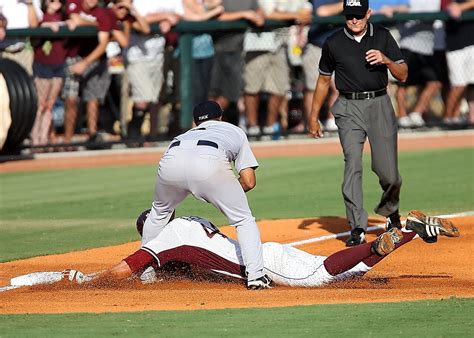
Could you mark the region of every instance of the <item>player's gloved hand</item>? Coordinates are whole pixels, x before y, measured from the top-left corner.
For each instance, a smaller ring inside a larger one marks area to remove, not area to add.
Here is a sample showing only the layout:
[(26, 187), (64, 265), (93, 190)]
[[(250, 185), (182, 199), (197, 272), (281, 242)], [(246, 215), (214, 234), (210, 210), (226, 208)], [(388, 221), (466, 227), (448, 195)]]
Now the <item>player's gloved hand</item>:
[(81, 284), (87, 281), (86, 275), (85, 275), (81, 272), (77, 270), (71, 269), (66, 269), (61, 272), (63, 279), (67, 279), (73, 283), (77, 284)]

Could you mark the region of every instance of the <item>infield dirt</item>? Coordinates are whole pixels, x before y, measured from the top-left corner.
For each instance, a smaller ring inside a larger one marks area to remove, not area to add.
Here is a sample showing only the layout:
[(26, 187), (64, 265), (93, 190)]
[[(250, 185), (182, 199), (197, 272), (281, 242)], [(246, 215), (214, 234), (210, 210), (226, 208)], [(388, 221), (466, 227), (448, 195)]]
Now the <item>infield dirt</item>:
[[(402, 301), (426, 299), (440, 299), (454, 297), (474, 297), (474, 272), (471, 257), (474, 240), (473, 217), (452, 219), (461, 231), (461, 238), (440, 238), (436, 244), (426, 244), (420, 240), (415, 240), (397, 250), (381, 262), (361, 280), (332, 284), (323, 288), (306, 289), (282, 287), (256, 292), (247, 291), (241, 283), (182, 279), (173, 279), (147, 285), (135, 281), (113, 286), (91, 287), (62, 284), (45, 286), (25, 287), (0, 293), (0, 313), (57, 313), (80, 312), (116, 312), (154, 310), (183, 310), (303, 305), (327, 303), (352, 303)], [(114, 264), (139, 248), (139, 242), (133, 242), (122, 245), (28, 259), (0, 264), (0, 285), (7, 285), (11, 277), (36, 271), (60, 271), (66, 268), (75, 268), (87, 273), (102, 270)], [(263, 241), (289, 242), (346, 231), (345, 220), (338, 218), (317, 218), (259, 222)], [(300, 248), (317, 255), (327, 255), (345, 248), (343, 240), (332, 240), (305, 245)], [(232, 237), (235, 229), (223, 226), (222, 231)], [(368, 235), (369, 240), (375, 239), (377, 232)], [(380, 223), (381, 219), (371, 219), (371, 223)]]

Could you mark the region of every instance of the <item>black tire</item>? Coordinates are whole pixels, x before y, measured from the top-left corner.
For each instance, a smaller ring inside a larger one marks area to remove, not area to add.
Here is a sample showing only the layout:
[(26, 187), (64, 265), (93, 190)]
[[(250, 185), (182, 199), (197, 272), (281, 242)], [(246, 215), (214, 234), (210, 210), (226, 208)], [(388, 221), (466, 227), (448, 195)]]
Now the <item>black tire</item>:
[(18, 82), (21, 86), (23, 91), (24, 99), (23, 122), (23, 129), (19, 136), (21, 142), (28, 137), (32, 129), (33, 125), (35, 121), (37, 110), (37, 99), (36, 90), (34, 86), (34, 80), (25, 72), (20, 71), (15, 74), (17, 76)]
[(0, 61), (0, 72), (3, 75), (7, 85), (8, 92), (10, 103), (11, 124), (8, 132), (7, 137), (3, 148), (6, 149), (13, 148), (17, 144), (16, 140), (20, 127), (20, 125), (17, 113), (18, 109), (18, 94), (15, 85), (11, 82), (12, 75), (9, 69)]
[(21, 81), (18, 75), (18, 69), (14, 69), (14, 67), (10, 68), (11, 74), (10, 80), (13, 85), (16, 89), (18, 100), (17, 105), (17, 109), (16, 113), (19, 124), (17, 133), (13, 139), (17, 143), (15, 144), (20, 144), (23, 140), (22, 136), (26, 127), (26, 122), (28, 114), (27, 113), (27, 108), (28, 102), (27, 102), (25, 93), (26, 83), (24, 85)]
[(37, 95), (33, 80), (27, 73), (25, 69), (17, 63), (8, 59), (0, 59), (0, 73), (2, 73), (6, 81), (10, 99), (10, 107), (12, 122), (2, 152), (8, 153), (12, 152), (17, 152), (21, 144), (31, 131), (35, 120), (37, 108)]

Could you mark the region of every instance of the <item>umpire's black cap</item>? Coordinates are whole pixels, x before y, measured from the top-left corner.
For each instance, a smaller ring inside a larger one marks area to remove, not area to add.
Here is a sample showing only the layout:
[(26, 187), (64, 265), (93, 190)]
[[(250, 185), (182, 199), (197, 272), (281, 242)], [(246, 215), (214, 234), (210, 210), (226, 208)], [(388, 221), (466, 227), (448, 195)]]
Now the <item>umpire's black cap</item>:
[(202, 122), (212, 119), (215, 119), (221, 117), (223, 113), (222, 109), (218, 103), (214, 101), (205, 101), (196, 105), (193, 110), (193, 115), (194, 121), (197, 125)]
[(356, 15), (365, 16), (369, 8), (369, 0), (344, 0), (343, 11), (342, 15)]

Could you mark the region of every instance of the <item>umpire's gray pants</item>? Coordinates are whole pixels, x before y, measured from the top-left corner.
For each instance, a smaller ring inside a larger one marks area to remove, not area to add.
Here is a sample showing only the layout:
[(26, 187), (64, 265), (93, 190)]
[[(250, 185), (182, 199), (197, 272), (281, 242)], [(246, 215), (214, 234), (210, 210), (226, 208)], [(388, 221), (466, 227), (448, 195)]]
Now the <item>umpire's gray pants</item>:
[(145, 223), (143, 231), (142, 245), (157, 237), (169, 221), (172, 213), (178, 205), (190, 194), (194, 195), (197, 199), (210, 203), (222, 212), (227, 217), (229, 224), (236, 227), (237, 237), (241, 250), (244, 265), (249, 279), (255, 279), (264, 275), (263, 268), (263, 252), (259, 230), (249, 206), (246, 195), (234, 174), (231, 166), (222, 150), (207, 146), (197, 146), (195, 141), (181, 141), (181, 144), (168, 150), (161, 159), (156, 184), (155, 195), (150, 214)]
[(397, 122), (389, 96), (385, 95), (374, 99), (362, 100), (349, 100), (340, 96), (335, 103), (332, 110), (338, 128), (339, 138), (343, 149), (345, 162), (344, 179), (342, 186), (342, 191), (346, 209), (346, 214), (351, 230), (358, 227), (367, 229), (368, 215), (363, 206), (362, 173), (363, 175), (362, 159), (363, 147), (367, 137), (371, 148), (372, 170), (378, 176), (383, 192), (380, 202), (374, 210), (377, 214), (388, 216), (399, 209), (399, 197), (402, 180), (398, 170), (397, 149)]

